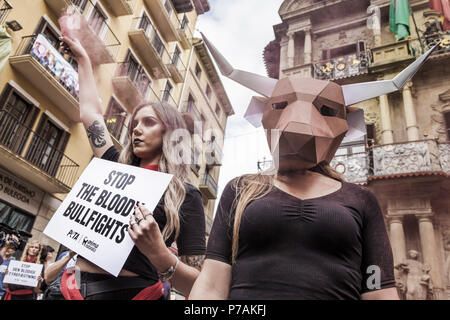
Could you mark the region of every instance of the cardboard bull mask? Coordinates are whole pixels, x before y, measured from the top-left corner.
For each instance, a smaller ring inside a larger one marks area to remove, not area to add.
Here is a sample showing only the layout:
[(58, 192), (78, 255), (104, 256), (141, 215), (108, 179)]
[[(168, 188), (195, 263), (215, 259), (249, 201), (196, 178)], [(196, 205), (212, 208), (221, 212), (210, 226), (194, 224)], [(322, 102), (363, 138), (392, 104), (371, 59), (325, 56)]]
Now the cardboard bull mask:
[(265, 97), (253, 97), (244, 116), (250, 123), (257, 127), (262, 124), (266, 132), (269, 147), (273, 155), (278, 155), (280, 159), (296, 161), (301, 167), (309, 169), (322, 162), (330, 163), (342, 141), (356, 140), (366, 134), (363, 109), (348, 107), (358, 102), (393, 92), (402, 88), (420, 68), (431, 53), (440, 44), (437, 44), (399, 74), (394, 79), (346, 85), (341, 86), (333, 82), (292, 76), (278, 80), (239, 70), (233, 68), (202, 33), (203, 39), (223, 75), (263, 95)]

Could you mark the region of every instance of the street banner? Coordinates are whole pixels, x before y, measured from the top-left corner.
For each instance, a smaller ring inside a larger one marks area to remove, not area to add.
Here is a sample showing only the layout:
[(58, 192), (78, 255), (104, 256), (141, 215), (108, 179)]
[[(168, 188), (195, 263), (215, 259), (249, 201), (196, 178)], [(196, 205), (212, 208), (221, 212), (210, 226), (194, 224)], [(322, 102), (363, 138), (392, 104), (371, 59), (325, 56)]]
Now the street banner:
[(8, 267), (8, 272), (5, 276), (3, 281), (4, 283), (20, 285), (32, 287), (36, 287), (38, 284), (38, 277), (41, 273), (43, 266), (42, 264), (29, 263), (15, 260), (11, 260)]
[(134, 205), (140, 203), (153, 212), (164, 193), (173, 176), (168, 174), (96, 158), (93, 158), (65, 199), (55, 213), (45, 229), (44, 233), (116, 277), (122, 268), (134, 245), (132, 240), (127, 231), (130, 218), (134, 211)]

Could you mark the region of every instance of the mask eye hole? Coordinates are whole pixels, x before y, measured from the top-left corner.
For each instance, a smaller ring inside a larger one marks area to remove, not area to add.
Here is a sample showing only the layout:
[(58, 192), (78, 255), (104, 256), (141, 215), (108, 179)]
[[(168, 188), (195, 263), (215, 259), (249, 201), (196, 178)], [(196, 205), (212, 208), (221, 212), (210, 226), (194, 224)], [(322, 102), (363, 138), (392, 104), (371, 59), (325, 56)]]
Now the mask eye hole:
[(275, 110), (281, 110), (287, 107), (288, 103), (287, 101), (282, 101), (284, 102), (274, 103), (272, 105), (272, 109)]
[(320, 111), (321, 115), (325, 116), (334, 117), (336, 116), (338, 112), (337, 110), (332, 108), (325, 105), (321, 107)]

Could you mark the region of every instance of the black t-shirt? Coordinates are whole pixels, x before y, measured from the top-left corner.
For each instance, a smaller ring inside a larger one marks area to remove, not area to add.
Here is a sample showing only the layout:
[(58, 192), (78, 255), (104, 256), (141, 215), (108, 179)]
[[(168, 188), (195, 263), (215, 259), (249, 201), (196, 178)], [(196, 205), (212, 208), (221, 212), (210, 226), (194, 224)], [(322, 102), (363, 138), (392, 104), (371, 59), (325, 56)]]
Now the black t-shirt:
[[(204, 255), (206, 250), (205, 237), (205, 217), (201, 195), (200, 191), (191, 184), (185, 183), (186, 195), (185, 199), (180, 208), (180, 232), (177, 241), (178, 255)], [(123, 269), (133, 272), (149, 280), (158, 281), (157, 271), (147, 258), (142, 254), (135, 245), (124, 265)], [(164, 207), (164, 195), (159, 202), (153, 213), (154, 218), (158, 224), (161, 232), (166, 224), (166, 217)], [(102, 159), (118, 162), (120, 152), (113, 146), (103, 154)], [(165, 243), (168, 247), (174, 242), (174, 232)]]
[[(250, 203), (245, 210), (241, 222), (239, 234), (239, 247), (235, 262), (232, 266), (232, 276), (229, 299), (360, 299), (360, 294), (372, 290), (378, 273), (379, 288), (395, 287), (393, 257), (381, 210), (375, 196), (366, 188), (343, 182), (341, 189), (328, 195), (312, 199), (302, 200), (275, 187), (265, 196)], [(230, 212), (236, 191), (230, 182), (224, 189), (209, 238), (206, 258), (220, 261), (231, 265), (232, 239), (234, 212)]]

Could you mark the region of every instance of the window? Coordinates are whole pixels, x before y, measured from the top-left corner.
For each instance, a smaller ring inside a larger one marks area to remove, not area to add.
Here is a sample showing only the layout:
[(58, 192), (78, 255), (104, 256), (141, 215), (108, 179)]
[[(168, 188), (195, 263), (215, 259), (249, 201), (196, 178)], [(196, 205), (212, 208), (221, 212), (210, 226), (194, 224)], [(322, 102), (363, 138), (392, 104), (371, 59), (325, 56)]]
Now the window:
[(151, 80), (150, 79), (145, 72), (144, 69), (130, 51), (128, 51), (126, 60), (122, 65), (120, 71), (120, 76), (128, 76), (142, 95), (144, 97), (146, 97), (147, 92), (151, 84)]
[(211, 99), (211, 92), (212, 94), (211, 87), (208, 85), (210, 84), (207, 84), (206, 89), (206, 95), (208, 99)]
[(166, 0), (164, 4), (164, 6), (169, 16), (171, 15), (173, 10), (172, 11), (172, 6), (170, 2), (170, 0)]
[(153, 46), (159, 55), (161, 58), (163, 54), (165, 50), (165, 49), (164, 45), (160, 37), (155, 30), (155, 31), (153, 34), (153, 38), (151, 41)]
[(6, 85), (4, 90), (0, 99), (0, 143), (12, 151), (17, 154), (21, 153), (28, 137), (31, 133), (30, 129), (35, 118), (38, 112), (38, 108), (26, 100), (13, 89), (10, 85)]
[(192, 109), (195, 108), (195, 99), (191, 96), (193, 95), (189, 94), (186, 108), (186, 112), (191, 113), (193, 112)]
[(146, 35), (151, 29), (152, 25), (150, 20), (146, 14), (144, 13), (141, 18), (138, 27), (138, 29), (142, 29), (145, 33)]
[(111, 134), (118, 140), (120, 140), (121, 134), (125, 126), (125, 122), (127, 114), (126, 112), (113, 97), (111, 99), (105, 115), (105, 121), (108, 129)]
[(196, 78), (200, 80), (201, 75), (202, 71), (201, 68), (197, 62), (195, 69), (195, 76), (198, 77)]
[(180, 25), (181, 29), (183, 29), (187, 26), (189, 25), (189, 21), (186, 14), (183, 17), (183, 18)]
[(448, 111), (444, 113), (445, 125), (446, 126), (447, 140), (450, 141), (450, 111)]
[(216, 104), (215, 112), (218, 118), (222, 117), (221, 116), (221, 109), (219, 104)]
[(94, 6), (93, 11), (90, 16), (88, 22), (89, 24), (97, 35), (99, 35), (103, 29), (103, 28), (106, 24), (107, 17), (106, 17), (100, 9), (96, 6)]
[(163, 101), (167, 102), (171, 102), (168, 100), (173, 100), (171, 99), (171, 95), (173, 90), (173, 85), (168, 81), (167, 80), (166, 85), (163, 94)]
[(12, 9), (11, 5), (6, 1), (4, 1), (0, 9), (0, 23), (3, 23), (6, 19), (10, 10)]
[(178, 67), (178, 64), (181, 59), (180, 56), (181, 58), (181, 52), (179, 48), (177, 47), (179, 46), (175, 46), (175, 48), (172, 59), (172, 64), (176, 67)]
[(86, 8), (88, 1), (89, 0), (71, 0), (72, 4), (79, 8), (80, 12), (83, 13)]
[(70, 134), (57, 126), (46, 114), (42, 114), (37, 131), (33, 134), (33, 138), (26, 154), (25, 158), (45, 172), (52, 176), (55, 176), (58, 170), (60, 163), (64, 156), (64, 151), (68, 141)]
[(366, 45), (365, 41), (361, 40), (356, 43), (346, 45), (339, 47), (328, 49), (322, 51), (322, 60), (329, 60), (335, 58), (346, 56), (348, 55), (364, 53), (366, 50)]

